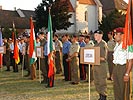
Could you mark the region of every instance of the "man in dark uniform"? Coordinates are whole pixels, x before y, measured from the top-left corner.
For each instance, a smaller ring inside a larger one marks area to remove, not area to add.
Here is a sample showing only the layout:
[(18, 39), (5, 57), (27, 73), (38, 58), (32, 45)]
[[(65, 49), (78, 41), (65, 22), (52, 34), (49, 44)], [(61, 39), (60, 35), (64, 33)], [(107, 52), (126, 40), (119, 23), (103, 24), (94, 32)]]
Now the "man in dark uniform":
[(65, 81), (70, 81), (71, 79), (70, 72), (71, 74), (70, 69), (70, 62), (67, 62), (66, 59), (68, 59), (69, 50), (71, 45), (71, 42), (68, 40), (69, 36), (67, 34), (62, 36), (63, 46), (62, 52), (63, 54), (63, 61), (64, 73)]
[(29, 36), (25, 36), (24, 38), (25, 44), (25, 50), (24, 63), (24, 68), (28, 71), (27, 75), (24, 76), (26, 77), (30, 76), (30, 67), (29, 54)]
[[(54, 87), (54, 55), (53, 57), (54, 53), (55, 48), (53, 43), (53, 51), (50, 51), (52, 52), (48, 55), (48, 41), (47, 42), (48, 38), (47, 34), (48, 36), (48, 34), (47, 32), (46, 37), (46, 42), (44, 46), (44, 50), (45, 62), (44, 63), (46, 67), (47, 75), (47, 84), (46, 88), (49, 88)], [(52, 63), (48, 63), (50, 62), (50, 60), (52, 61)], [(48, 75), (51, 73), (52, 71), (52, 75)], [(51, 59), (50, 59), (47, 57), (49, 56)], [(52, 68), (50, 68), (51, 65)]]
[[(47, 65), (45, 63), (45, 59), (48, 59), (44, 57), (45, 58), (40, 58), (40, 68), (42, 73), (43, 79), (41, 82), (42, 83), (47, 83), (47, 72), (46, 67)], [(43, 51), (44, 50), (44, 46), (46, 43), (45, 35), (44, 32), (40, 32), (38, 38), (39, 36), (40, 42), (40, 46), (43, 47)]]
[(107, 60), (106, 62), (107, 56), (107, 48), (108, 50), (107, 45), (107, 44), (103, 39), (102, 41), (103, 33), (101, 30), (96, 30), (94, 33), (94, 37), (97, 43), (93, 46), (96, 47), (100, 47), (100, 65), (95, 65), (93, 71), (94, 69), (94, 82), (96, 89), (99, 94), (100, 98), (97, 100), (106, 100), (107, 92), (107, 85), (106, 81), (107, 77), (107, 69), (106, 71), (107, 67)]
[(6, 72), (7, 71), (10, 71), (10, 51), (9, 44), (6, 38), (4, 38), (4, 42), (3, 40), (4, 44), (5, 48), (6, 46), (6, 54), (3, 55), (4, 60), (3, 60), (7, 68)]
[[(86, 69), (85, 64), (79, 64), (80, 74), (80, 79), (82, 80), (86, 80)], [(80, 35), (79, 39), (79, 43), (80, 47), (85, 47), (86, 44), (84, 40), (84, 35)], [(80, 59), (80, 54), (79, 57)], [(79, 60), (79, 62), (80, 62), (80, 61)]]

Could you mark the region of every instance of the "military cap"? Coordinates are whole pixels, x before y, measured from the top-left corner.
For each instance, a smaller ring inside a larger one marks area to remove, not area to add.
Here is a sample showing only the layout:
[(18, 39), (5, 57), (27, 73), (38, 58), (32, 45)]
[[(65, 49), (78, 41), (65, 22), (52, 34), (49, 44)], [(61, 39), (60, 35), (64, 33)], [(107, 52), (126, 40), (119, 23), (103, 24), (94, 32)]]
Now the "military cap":
[(103, 31), (99, 30), (97, 30), (93, 33), (95, 34), (95, 33), (99, 34), (103, 34)]
[(117, 28), (115, 28), (114, 31), (115, 34), (118, 33), (124, 34), (123, 28), (121, 27)]

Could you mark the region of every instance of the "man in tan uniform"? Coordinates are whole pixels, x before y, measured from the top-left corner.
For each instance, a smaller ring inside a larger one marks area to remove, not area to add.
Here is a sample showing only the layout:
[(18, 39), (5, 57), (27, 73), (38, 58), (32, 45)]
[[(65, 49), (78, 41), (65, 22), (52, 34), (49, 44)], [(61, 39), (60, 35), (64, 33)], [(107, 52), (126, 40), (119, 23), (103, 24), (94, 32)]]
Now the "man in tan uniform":
[[(95, 46), (94, 45), (93, 41), (90, 40), (90, 36), (86, 36), (85, 39), (85, 43), (86, 43), (85, 47), (88, 48)], [(90, 82), (92, 82), (94, 80), (93, 75), (93, 71), (92, 66), (91, 64), (90, 71)], [(89, 82), (89, 67), (87, 63), (85, 66), (86, 67), (87, 77), (87, 82)]]
[(106, 63), (107, 54), (107, 45), (105, 41), (103, 39), (102, 41), (103, 33), (101, 30), (96, 30), (94, 33), (94, 37), (97, 43), (93, 46), (96, 47), (100, 47), (100, 65), (95, 65), (93, 71), (94, 69), (94, 82), (96, 89), (99, 94), (100, 98), (97, 100), (106, 100), (107, 92), (107, 85), (106, 81), (107, 75), (107, 69), (106, 71), (107, 67), (107, 61)]
[[(114, 94), (115, 100), (132, 100), (128, 98), (132, 97), (131, 96), (130, 91), (130, 87), (129, 83), (130, 83), (129, 79), (132, 66), (133, 54), (133, 53), (128, 53), (128, 51), (123, 49), (122, 48), (123, 28), (116, 28), (114, 31), (115, 35), (116, 45), (114, 49), (113, 57), (114, 59), (113, 58), (113, 62), (115, 65), (113, 70), (113, 74), (112, 77), (113, 75)], [(129, 66), (126, 67), (127, 60), (127, 58), (129, 62)], [(126, 94), (125, 96), (125, 92), (126, 90)], [(127, 84), (127, 88), (126, 86)]]
[(72, 43), (70, 47), (69, 54), (69, 59), (68, 57), (67, 61), (70, 61), (71, 75), (71, 82), (72, 80), (71, 84), (74, 84), (72, 85), (78, 84), (80, 80), (79, 71), (79, 60), (78, 55), (80, 48), (79, 44), (77, 40), (78, 40), (77, 36), (73, 35), (72, 40), (71, 38)]
[(62, 64), (61, 60), (62, 56), (62, 46), (63, 48), (62, 43), (58, 38), (58, 35), (56, 34), (54, 35), (55, 45), (55, 52), (56, 50), (55, 57), (55, 64), (56, 70), (56, 74), (60, 74), (62, 71)]
[(108, 80), (111, 80), (112, 73), (114, 65), (113, 62), (113, 53), (115, 45), (116, 44), (113, 38), (113, 32), (109, 32), (108, 35), (109, 41), (107, 42), (108, 48), (108, 54), (107, 58), (109, 71), (109, 75)]

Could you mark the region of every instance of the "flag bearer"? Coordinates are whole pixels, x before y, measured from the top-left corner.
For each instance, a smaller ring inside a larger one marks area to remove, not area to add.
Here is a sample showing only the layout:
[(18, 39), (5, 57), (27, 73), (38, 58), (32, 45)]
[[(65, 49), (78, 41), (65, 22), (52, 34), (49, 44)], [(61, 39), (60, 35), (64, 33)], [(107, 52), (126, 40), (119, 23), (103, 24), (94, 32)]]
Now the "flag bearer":
[[(130, 65), (131, 65), (132, 65), (131, 59), (133, 59), (133, 54), (129, 53), (128, 55), (127, 50), (122, 49), (122, 44), (123, 32), (123, 28), (117, 28), (114, 30), (115, 36), (115, 38), (116, 42), (117, 42), (115, 47), (114, 50), (113, 59), (114, 57), (113, 63), (115, 64), (114, 66), (113, 73), (112, 78), (113, 76), (114, 94), (115, 100), (125, 100), (125, 97), (126, 99), (126, 100), (130, 100), (129, 97), (130, 91), (129, 93), (130, 88), (129, 81), (129, 75), (131, 70), (131, 66), (129, 68), (128, 66), (126, 69), (126, 63), (127, 59), (129, 59)], [(126, 98), (125, 96), (125, 88), (126, 89)], [(127, 81), (127, 82), (125, 85), (125, 81)], [(127, 84), (127, 87), (126, 85)]]

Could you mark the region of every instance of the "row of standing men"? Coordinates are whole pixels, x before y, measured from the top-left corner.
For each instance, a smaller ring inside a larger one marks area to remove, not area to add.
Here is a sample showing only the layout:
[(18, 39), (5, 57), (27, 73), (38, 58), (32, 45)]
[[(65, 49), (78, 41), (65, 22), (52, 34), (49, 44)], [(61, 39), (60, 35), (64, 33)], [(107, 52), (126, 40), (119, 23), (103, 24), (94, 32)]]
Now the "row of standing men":
[[(53, 45), (54, 49), (54, 55), (53, 57), (55, 61), (54, 66), (55, 64), (56, 74), (64, 73), (64, 80), (67, 81), (71, 81), (70, 83), (74, 85), (79, 83), (81, 79), (82, 80), (87, 80), (88, 82), (88, 76), (89, 74), (88, 69), (88, 65), (82, 64), (80, 64), (80, 56), (79, 52), (81, 47), (100, 47), (100, 65), (98, 66), (93, 66), (95, 67), (91, 66), (90, 76), (91, 75), (90, 81), (92, 82), (94, 79), (94, 82), (96, 89), (99, 94), (100, 98), (97, 100), (106, 100), (107, 94), (107, 85), (106, 81), (107, 77), (107, 65), (109, 68), (109, 80), (113, 80), (112, 79), (111, 77), (113, 73), (114, 89), (115, 100), (124, 100), (123, 94), (124, 90), (124, 82), (122, 78), (123, 77), (129, 77), (126, 75), (130, 73), (126, 71), (126, 74), (125, 71), (126, 69), (125, 64), (121, 63), (121, 58), (124, 62), (127, 55), (124, 55), (123, 54), (123, 58), (118, 57), (123, 53), (124, 54), (124, 51), (121, 51), (122, 47), (121, 46), (119, 50), (118, 47), (122, 45), (117, 45), (119, 41), (122, 41), (121, 37), (122, 33), (121, 29), (116, 29), (115, 36), (115, 40), (113, 39), (113, 35), (111, 31), (108, 35), (109, 40), (107, 44), (103, 39), (102, 41), (103, 32), (97, 29), (94, 33), (94, 37), (96, 41), (95, 45), (92, 40), (91, 41), (89, 36), (86, 36), (80, 35), (79, 38), (75, 35), (72, 36), (71, 39), (69, 37), (67, 34), (62, 36), (62, 43), (59, 39), (58, 35), (54, 34), (54, 41)], [(48, 83), (46, 87), (53, 87), (54, 85), (54, 75), (53, 77), (49, 79), (48, 76), (49, 67), (48, 66), (47, 42), (47, 35), (42, 32), (40, 32), (36, 41), (37, 41), (37, 46), (39, 46), (43, 47), (44, 55), (44, 57), (40, 59), (40, 65), (42, 73), (43, 79), (41, 83)], [(22, 62), (22, 46), (26, 46), (26, 51), (27, 51), (24, 57), (25, 61), (24, 67), (28, 72), (27, 76), (31, 75), (31, 79), (35, 80), (36, 76), (36, 71), (35, 73), (36, 68), (34, 64), (31, 68), (29, 62), (28, 50), (29, 48), (29, 37), (25, 37), (21, 39), (21, 40), (19, 48), (20, 48), (20, 52), (21, 64)], [(6, 39), (4, 41), (4, 45), (6, 46), (6, 50), (7, 52), (4, 56), (4, 57), (8, 63), (5, 62), (7, 67), (7, 71), (10, 70), (9, 57), (11, 61), (13, 59), (12, 58), (11, 54), (13, 50), (12, 42), (9, 40), (10, 46), (8, 43)], [(17, 67), (13, 65), (14, 72), (15, 72), (19, 71)], [(118, 75), (117, 71), (120, 66), (121, 73)], [(132, 58), (132, 53), (130, 58), (131, 60)], [(38, 66), (38, 60), (36, 65)], [(123, 83), (120, 86), (119, 83)], [(70, 43), (69, 39), (72, 41)], [(121, 52), (119, 56), (118, 53)], [(129, 98), (129, 96), (126, 97)], [(108, 60), (108, 65), (107, 63)], [(121, 79), (118, 78), (120, 77)]]

